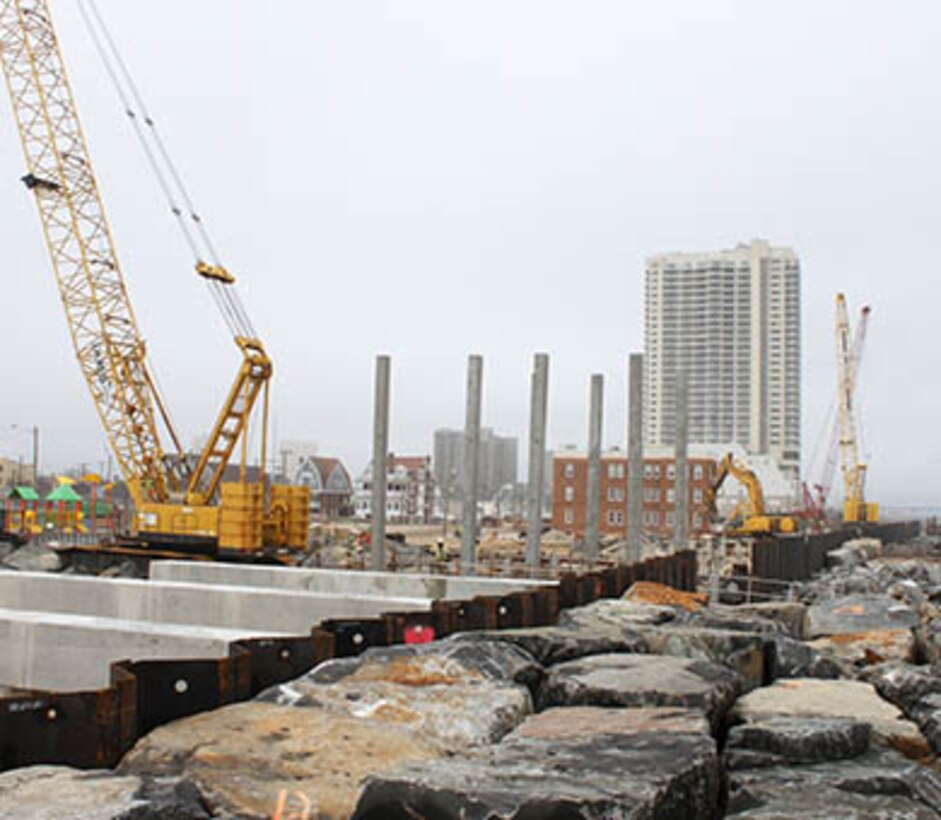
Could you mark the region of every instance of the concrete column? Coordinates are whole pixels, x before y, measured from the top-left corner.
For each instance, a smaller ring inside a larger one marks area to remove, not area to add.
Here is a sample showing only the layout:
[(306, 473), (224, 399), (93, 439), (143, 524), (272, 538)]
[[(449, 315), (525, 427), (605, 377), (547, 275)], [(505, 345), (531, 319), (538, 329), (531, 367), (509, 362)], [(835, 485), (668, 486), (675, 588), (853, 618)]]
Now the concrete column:
[(468, 361), (467, 392), (463, 462), (463, 515), (461, 560), (462, 566), (462, 574), (472, 574), (477, 560), (477, 551), (478, 523), (477, 514), (480, 450), (481, 415), (483, 360), (480, 355), (470, 355)]
[(541, 353), (535, 355), (531, 386), (531, 413), (530, 420), (527, 517), (527, 540), (526, 561), (531, 571), (540, 567), (540, 550), (546, 445), (549, 359), (548, 354)]
[(629, 408), (628, 441), (627, 530), (626, 548), (621, 558), (624, 563), (634, 563), (642, 558), (643, 520), (643, 415), (642, 411), (643, 389), (643, 358), (641, 354), (631, 354), (629, 358)]
[(371, 508), (372, 518), (371, 568), (376, 571), (385, 569), (386, 563), (385, 549), (386, 539), (386, 489), (389, 427), (390, 373), (390, 357), (385, 354), (376, 357), (374, 413)]
[(600, 508), (601, 452), (601, 445), (603, 418), (604, 377), (600, 373), (591, 376), (590, 403), (589, 440), (587, 487), (585, 553), (588, 559), (593, 562), (597, 560), (599, 551)]
[(689, 475), (688, 458), (688, 429), (689, 407), (688, 374), (684, 369), (676, 373), (676, 423), (675, 446), (675, 501), (674, 524), (674, 546), (676, 550), (686, 549), (688, 542), (688, 516), (689, 498), (688, 479)]

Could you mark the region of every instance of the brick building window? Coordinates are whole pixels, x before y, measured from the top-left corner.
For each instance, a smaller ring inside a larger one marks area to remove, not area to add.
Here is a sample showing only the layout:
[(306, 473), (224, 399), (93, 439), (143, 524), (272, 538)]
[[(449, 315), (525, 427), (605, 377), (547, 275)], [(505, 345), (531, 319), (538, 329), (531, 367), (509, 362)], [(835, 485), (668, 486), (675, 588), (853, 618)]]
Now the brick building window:
[(575, 474), (575, 467), (574, 463), (569, 462), (564, 465), (564, 478), (569, 479), (574, 478)]
[(566, 486), (564, 489), (564, 499), (566, 502), (570, 502), (574, 501), (575, 493), (575, 488), (572, 486)]
[(570, 525), (574, 523), (574, 513), (572, 509), (566, 508), (564, 511), (564, 522), (566, 525)]
[(694, 480), (702, 480), (703, 476), (703, 468), (701, 464), (696, 464), (693, 468), (693, 476)]

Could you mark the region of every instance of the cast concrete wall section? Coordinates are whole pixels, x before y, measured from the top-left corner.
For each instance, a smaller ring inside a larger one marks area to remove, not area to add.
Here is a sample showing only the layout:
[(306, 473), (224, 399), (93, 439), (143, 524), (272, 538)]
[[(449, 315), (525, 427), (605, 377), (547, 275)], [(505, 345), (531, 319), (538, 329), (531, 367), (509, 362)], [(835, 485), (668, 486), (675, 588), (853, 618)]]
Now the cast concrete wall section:
[(80, 615), (0, 608), (0, 685), (28, 689), (59, 691), (93, 690), (110, 686), (110, 664), (119, 660), (191, 659), (221, 658), (228, 656), (230, 643), (243, 638), (274, 636), (236, 630), (129, 621)]
[(40, 573), (0, 572), (0, 607), (75, 614), (140, 622), (157, 622), (296, 634), (306, 634), (318, 623), (326, 619), (376, 617), (388, 611), (427, 611), (433, 602), (428, 598), (384, 595), (368, 596), (347, 592), (335, 594), (232, 585), (225, 586), (190, 583), (55, 575)]
[(621, 557), (622, 562), (629, 565), (641, 560), (643, 545), (643, 408), (643, 356), (635, 353), (629, 356), (629, 406), (628, 451), (627, 520), (627, 535), (625, 547)]
[(603, 405), (604, 383), (602, 374), (593, 374), (591, 378), (589, 418), (589, 439), (587, 497), (587, 515), (585, 541), (585, 555), (591, 562), (597, 560), (599, 551), (601, 456), (601, 443), (603, 423)]
[(527, 579), (445, 576), (440, 575), (303, 568), (269, 567), (183, 561), (157, 561), (150, 564), (151, 579), (162, 581), (185, 581), (203, 584), (216, 584), (296, 590), (307, 590), (340, 596), (351, 595), (386, 595), (407, 598), (421, 598), (445, 600), (466, 600), (481, 595), (504, 595), (544, 586), (553, 586), (556, 582)]

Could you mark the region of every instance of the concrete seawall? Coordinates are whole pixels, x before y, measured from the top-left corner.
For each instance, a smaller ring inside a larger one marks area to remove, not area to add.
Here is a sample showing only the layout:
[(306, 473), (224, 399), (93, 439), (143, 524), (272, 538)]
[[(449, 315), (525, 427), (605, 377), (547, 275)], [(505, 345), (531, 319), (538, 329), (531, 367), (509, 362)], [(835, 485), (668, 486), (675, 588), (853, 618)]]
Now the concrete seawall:
[(291, 590), (303, 590), (328, 595), (357, 595), (450, 600), (465, 600), (481, 595), (503, 595), (540, 587), (552, 586), (554, 582), (525, 579), (360, 571), (308, 568), (267, 567), (179, 561), (158, 561), (151, 564), (150, 575), (153, 580)]
[(85, 615), (139, 622), (155, 622), (298, 634), (305, 634), (320, 621), (333, 618), (365, 618), (377, 616), (387, 611), (416, 611), (430, 609), (431, 599), (374, 595), (336, 594), (251, 587), (54, 575), (39, 573), (0, 572), (0, 607)]

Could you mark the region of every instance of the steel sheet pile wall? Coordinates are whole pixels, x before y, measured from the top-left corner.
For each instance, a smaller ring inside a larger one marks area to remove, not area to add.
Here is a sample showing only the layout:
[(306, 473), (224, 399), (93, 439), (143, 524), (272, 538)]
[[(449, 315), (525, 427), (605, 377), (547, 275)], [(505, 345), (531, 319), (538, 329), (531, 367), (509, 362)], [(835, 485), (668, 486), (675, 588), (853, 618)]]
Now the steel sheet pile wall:
[(67, 693), (13, 691), (0, 695), (0, 771), (41, 763), (69, 765), (80, 768), (112, 768), (139, 737), (170, 721), (251, 698), (270, 685), (295, 679), (323, 660), (359, 654), (369, 647), (424, 642), (463, 631), (486, 630), (556, 624), (560, 610), (587, 604), (600, 598), (620, 596), (636, 580), (656, 581), (684, 590), (695, 590), (697, 565), (695, 553), (690, 551), (577, 575), (563, 575), (557, 584), (501, 596), (481, 596), (465, 601), (436, 601), (430, 611), (391, 613), (372, 619), (326, 621), (313, 628), (310, 635), (286, 638), (241, 640), (232, 644), (229, 658), (200, 660), (121, 662), (111, 665), (112, 686), (98, 691)]
[(895, 522), (883, 524), (868, 525), (825, 533), (791, 536), (772, 537), (755, 541), (752, 551), (752, 575), (758, 579), (772, 579), (780, 581), (807, 581), (826, 567), (828, 553), (838, 548), (847, 541), (859, 537), (877, 538), (886, 543), (903, 541), (916, 537), (920, 530), (920, 522)]

